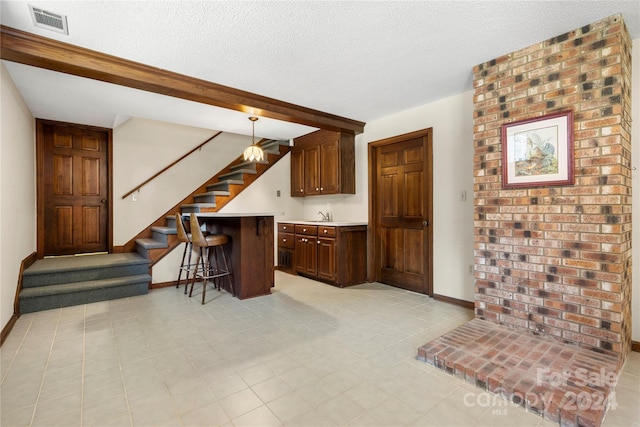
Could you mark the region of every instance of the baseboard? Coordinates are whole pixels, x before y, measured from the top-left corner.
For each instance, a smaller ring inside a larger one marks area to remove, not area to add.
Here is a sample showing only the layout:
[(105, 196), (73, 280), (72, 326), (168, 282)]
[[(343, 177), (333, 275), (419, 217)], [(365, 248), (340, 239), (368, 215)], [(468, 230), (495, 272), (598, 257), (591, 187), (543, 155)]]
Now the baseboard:
[(14, 298), (14, 311), (11, 317), (0, 333), (0, 346), (2, 345), (14, 326), (17, 320), (20, 316), (20, 305), (19, 296), (22, 289), (23, 273), (27, 268), (34, 264), (37, 259), (37, 252), (33, 252), (21, 261), (16, 291)]
[(9, 320), (5, 326), (2, 330), (0, 334), (0, 346), (3, 346), (2, 345), (14, 326), (20, 315), (14, 313)]
[(454, 298), (442, 295), (436, 294), (434, 294), (433, 297), (436, 300), (455, 305), (460, 306), (467, 309), (473, 310), (474, 308), (474, 303), (472, 302), (467, 301)]
[(631, 350), (635, 352), (640, 352), (640, 342), (636, 341), (631, 341)]
[(153, 289), (157, 289), (174, 286), (175, 287), (176, 282), (174, 281), (169, 281), (171, 282), (152, 283), (151, 283), (150, 287), (151, 291)]

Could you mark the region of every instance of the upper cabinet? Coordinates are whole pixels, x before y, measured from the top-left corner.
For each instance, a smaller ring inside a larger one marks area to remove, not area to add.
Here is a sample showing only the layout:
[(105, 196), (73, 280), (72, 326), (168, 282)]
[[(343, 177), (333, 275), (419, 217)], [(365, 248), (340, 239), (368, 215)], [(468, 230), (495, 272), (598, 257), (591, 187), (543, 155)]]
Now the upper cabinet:
[(310, 134), (295, 139), (291, 152), (291, 195), (295, 197), (324, 194), (355, 194), (355, 134), (323, 130), (319, 130)]

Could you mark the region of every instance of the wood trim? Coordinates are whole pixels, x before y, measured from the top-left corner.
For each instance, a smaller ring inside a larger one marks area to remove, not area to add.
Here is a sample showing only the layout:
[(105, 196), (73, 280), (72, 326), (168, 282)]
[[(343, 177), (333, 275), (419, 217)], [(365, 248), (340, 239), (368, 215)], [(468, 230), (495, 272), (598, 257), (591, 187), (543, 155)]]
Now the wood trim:
[(377, 149), (383, 146), (415, 138), (426, 138), (427, 152), (426, 162), (429, 170), (424, 172), (430, 181), (424, 186), (427, 191), (427, 213), (429, 224), (427, 228), (428, 239), (431, 244), (428, 255), (428, 263), (431, 268), (427, 273), (427, 295), (434, 296), (433, 291), (433, 190), (433, 153), (432, 128), (427, 128), (371, 142), (368, 145), (368, 182), (369, 186), (368, 203), (369, 218), (367, 254), (367, 272), (368, 280), (372, 282), (380, 280), (379, 269), (380, 261), (377, 257), (376, 252), (376, 244), (380, 237), (377, 233), (377, 208), (374, 197), (378, 192), (376, 179)]
[(640, 352), (640, 342), (636, 341), (631, 341), (631, 350), (635, 352)]
[[(170, 282), (152, 283), (150, 284), (149, 289), (151, 290), (155, 289), (159, 289), (169, 287), (175, 287), (176, 283), (176, 281), (168, 281)], [(182, 284), (181, 287), (182, 289)]]
[(13, 314), (5, 326), (2, 330), (0, 336), (0, 346), (1, 346), (9, 335), (19, 317), (19, 315)]
[(467, 309), (474, 310), (475, 306), (474, 307), (474, 302), (470, 302), (465, 300), (458, 299), (451, 297), (438, 294), (433, 294), (433, 298), (438, 301), (440, 301), (451, 304), (459, 306)]
[(265, 117), (331, 130), (355, 133), (363, 133), (365, 123), (251, 93), (132, 61), (47, 38), (5, 26), (0, 26), (0, 58), (6, 60), (64, 73), (111, 83), (242, 112), (253, 112)]
[(107, 249), (109, 253), (113, 252), (113, 176), (113, 130), (111, 129), (94, 126), (70, 123), (36, 118), (36, 158), (37, 202), (37, 258), (44, 258), (44, 230), (45, 226), (44, 215), (44, 182), (42, 170), (44, 172), (44, 150), (43, 127), (44, 124), (59, 126), (67, 126), (107, 133), (107, 160), (108, 164), (107, 190), (108, 217), (107, 224)]
[(23, 272), (37, 260), (37, 253), (33, 252), (21, 261), (16, 291), (14, 298), (14, 310), (11, 317), (0, 333), (0, 346), (3, 344), (20, 316), (20, 306), (19, 295), (23, 286)]

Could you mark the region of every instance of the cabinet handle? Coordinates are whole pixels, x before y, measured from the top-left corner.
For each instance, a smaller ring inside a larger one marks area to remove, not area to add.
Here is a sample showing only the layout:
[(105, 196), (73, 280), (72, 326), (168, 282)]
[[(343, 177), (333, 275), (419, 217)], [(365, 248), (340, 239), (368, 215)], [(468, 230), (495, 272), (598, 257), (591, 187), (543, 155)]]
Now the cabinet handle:
[(323, 187), (320, 187), (320, 191), (323, 191)]
[(283, 226), (283, 229), (285, 230), (288, 228), (285, 226)]
[(300, 189), (301, 194), (303, 191), (303, 189)]
[(305, 228), (304, 227), (303, 232), (306, 232), (308, 230)]
[(283, 242), (286, 242), (288, 240), (285, 238), (284, 237)]
[(316, 191), (320, 191), (319, 190), (316, 186)]
[(326, 228), (323, 232), (326, 234), (328, 231)]
[(320, 244), (320, 241), (318, 239), (317, 244)]

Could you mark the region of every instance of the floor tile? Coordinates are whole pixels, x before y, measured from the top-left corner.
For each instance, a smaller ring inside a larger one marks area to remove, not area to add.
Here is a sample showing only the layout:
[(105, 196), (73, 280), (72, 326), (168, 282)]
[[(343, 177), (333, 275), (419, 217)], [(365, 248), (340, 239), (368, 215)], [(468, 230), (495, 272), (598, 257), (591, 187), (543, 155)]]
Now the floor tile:
[[(311, 427), (364, 426), (549, 426), (553, 424), (502, 399), (488, 404), (477, 388), (415, 358), (418, 347), (473, 319), (473, 311), (443, 303), (421, 295), (377, 283), (365, 284), (342, 289), (276, 271), (276, 284), (270, 296), (241, 301), (223, 292), (212, 292), (212, 300), (203, 306), (197, 298), (189, 298), (173, 287), (152, 290), (148, 295), (22, 315), (0, 349), (2, 371), (0, 424), (10, 426), (77, 426), (279, 426)], [(640, 427), (637, 416), (640, 405), (640, 353), (629, 354), (616, 390), (616, 406), (607, 412), (603, 427)]]

